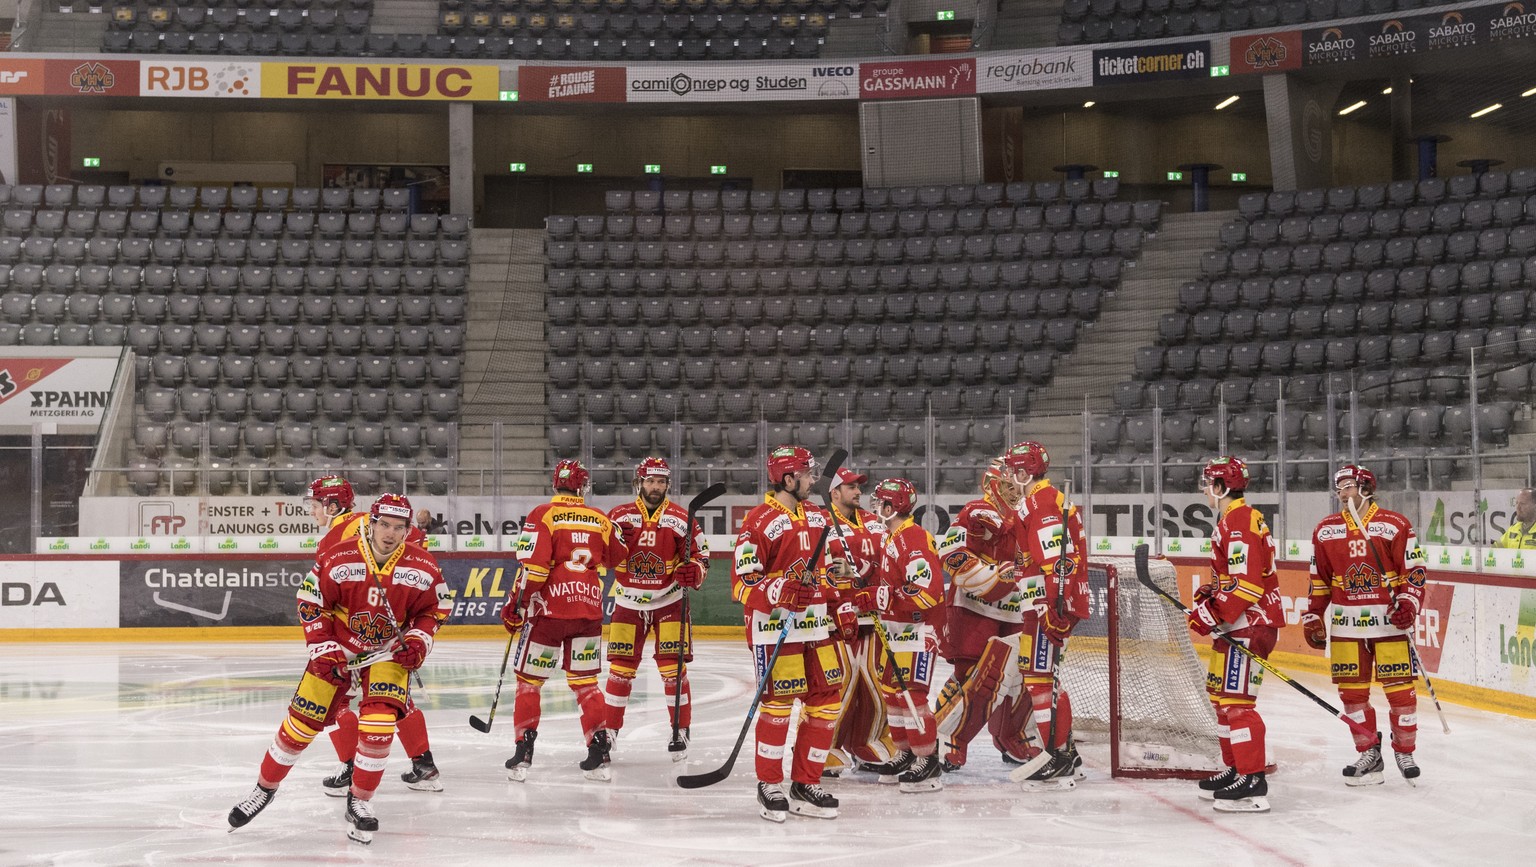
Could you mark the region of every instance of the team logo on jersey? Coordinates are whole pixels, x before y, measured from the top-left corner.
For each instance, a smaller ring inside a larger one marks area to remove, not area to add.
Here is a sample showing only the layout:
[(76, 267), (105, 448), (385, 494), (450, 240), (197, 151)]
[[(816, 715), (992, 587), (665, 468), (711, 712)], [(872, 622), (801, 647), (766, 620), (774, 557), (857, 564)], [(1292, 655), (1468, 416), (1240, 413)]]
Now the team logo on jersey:
[(1074, 573), (1077, 567), (1076, 562), (1068, 557), (1063, 557), (1056, 561), (1054, 568), (1054, 574), (1059, 577), (1063, 578), (1068, 577)]
[(515, 553), (520, 556), (532, 554), (534, 547), (534, 541), (533, 534), (525, 530), (518, 538), (515, 543), (514, 548)]
[(666, 564), (653, 551), (644, 551), (631, 557), (629, 563), (629, 572), (641, 581), (658, 582), (664, 579), (666, 575)]
[(1380, 578), (1374, 570), (1361, 563), (1353, 563), (1345, 573), (1336, 579), (1337, 583), (1348, 595), (1363, 594), (1376, 590), (1380, 585)]
[(357, 611), (348, 616), (348, 628), (364, 644), (370, 646), (381, 646), (390, 640), (395, 633), (395, 626), (385, 617), (377, 612), (369, 611)]

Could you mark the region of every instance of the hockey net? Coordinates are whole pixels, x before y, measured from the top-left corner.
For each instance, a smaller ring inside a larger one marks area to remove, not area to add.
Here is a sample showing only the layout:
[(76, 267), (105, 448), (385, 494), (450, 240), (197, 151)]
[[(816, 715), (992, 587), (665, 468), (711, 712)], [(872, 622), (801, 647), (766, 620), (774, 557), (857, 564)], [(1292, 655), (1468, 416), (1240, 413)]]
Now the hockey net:
[[(1072, 633), (1061, 666), (1062, 685), (1071, 695), (1074, 737), (1084, 744), (1107, 743), (1114, 776), (1164, 778), (1204, 776), (1221, 767), (1215, 717), (1204, 690), (1206, 666), (1191, 641), (1183, 614), (1138, 582), (1132, 557), (1101, 557), (1090, 560), (1088, 572), (1094, 611)], [(1168, 561), (1153, 560), (1148, 564), (1153, 581), (1177, 597), (1177, 572)]]

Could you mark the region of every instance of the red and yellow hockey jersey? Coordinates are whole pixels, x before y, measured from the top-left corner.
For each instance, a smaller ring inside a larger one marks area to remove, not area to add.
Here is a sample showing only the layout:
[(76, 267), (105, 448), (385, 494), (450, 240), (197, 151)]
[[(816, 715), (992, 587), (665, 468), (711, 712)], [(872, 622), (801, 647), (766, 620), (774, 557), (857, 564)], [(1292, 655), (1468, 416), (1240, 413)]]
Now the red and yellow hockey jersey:
[(931, 634), (942, 614), (944, 593), (942, 568), (933, 536), (908, 516), (890, 528), (883, 553), (880, 572), (881, 582), (890, 588), (890, 604), (880, 614), (894, 651), (920, 651), (927, 648), (919, 642)]
[[(744, 516), (735, 545), (732, 584), (732, 597), (743, 605), (749, 639), (752, 644), (772, 644), (776, 642), (786, 614), (793, 615), (786, 643), (823, 641), (830, 637), (833, 621), (829, 605), (837, 605), (836, 590), (825, 580), (826, 552), (819, 563), (810, 562), (820, 536), (830, 522), (830, 515), (808, 502), (789, 509), (769, 493), (763, 504), (755, 507)], [(790, 581), (815, 580), (818, 586), (811, 605), (795, 610), (778, 607), (770, 602), (768, 588), (781, 578)]]
[(1016, 580), (1002, 580), (993, 578), (1014, 564), (1020, 552), (1017, 521), (1014, 515), (999, 509), (984, 497), (965, 503), (938, 544), (938, 553), (951, 580), (950, 604), (1002, 622), (1019, 623), (1023, 618), (1023, 597)]
[(321, 550), (297, 595), (298, 609), (307, 644), (335, 641), (353, 655), (388, 646), (396, 632), (421, 634), (430, 649), (433, 636), (452, 611), (452, 596), (433, 555), (412, 543), (403, 543), (392, 556), (379, 563), (373, 556), (366, 539), (358, 535), (338, 540)]
[(681, 599), (683, 589), (672, 577), (677, 568), (691, 557), (704, 569), (708, 561), (708, 547), (704, 534), (696, 527), (690, 535), (686, 509), (668, 500), (653, 510), (639, 498), (611, 509), (607, 516), (620, 530), (628, 552), (627, 571), (616, 579), (615, 603), (622, 607), (638, 610), (655, 610)]
[(1018, 574), (1019, 588), (1026, 606), (1033, 606), (1040, 600), (1050, 607), (1058, 609), (1058, 593), (1066, 594), (1060, 609), (1081, 620), (1091, 614), (1086, 565), (1086, 538), (1080, 515), (1076, 508), (1065, 509), (1065, 496), (1046, 479), (1041, 479), (1026, 492), (1018, 508), (1020, 551)]
[(1314, 531), (1308, 612), (1324, 616), (1326, 610), (1331, 634), (1337, 637), (1364, 638), (1404, 635), (1405, 631), (1389, 624), (1386, 613), (1396, 593), (1406, 593), (1422, 604), (1427, 563), (1408, 518), (1369, 502), (1360, 517), (1367, 530), (1363, 534), (1351, 514), (1345, 512), (1327, 516)]
[(1284, 612), (1279, 595), (1275, 542), (1262, 514), (1239, 497), (1229, 502), (1213, 533), (1211, 559), (1211, 607), (1215, 615), (1230, 629), (1240, 629), (1250, 626), (1281, 627), (1285, 625)]
[(586, 504), (581, 496), (557, 493), (549, 503), (539, 505), (528, 514), (514, 549), (523, 569), (523, 580), (527, 589), (522, 591), (526, 608), (532, 616), (559, 619), (602, 619), (602, 584), (599, 570), (612, 570), (619, 581), (626, 580), (628, 554), (619, 530), (604, 513)]

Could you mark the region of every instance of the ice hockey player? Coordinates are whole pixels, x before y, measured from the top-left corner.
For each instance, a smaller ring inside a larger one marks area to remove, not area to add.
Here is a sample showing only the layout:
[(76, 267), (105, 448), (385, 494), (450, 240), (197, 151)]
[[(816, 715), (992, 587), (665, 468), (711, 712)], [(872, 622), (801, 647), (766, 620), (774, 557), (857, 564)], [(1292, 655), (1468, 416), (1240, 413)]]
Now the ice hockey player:
[[(840, 803), (819, 785), (847, 672), (842, 643), (857, 633), (857, 611), (853, 605), (841, 603), (826, 571), (829, 563), (824, 548), (819, 562), (812, 562), (822, 535), (829, 530), (830, 516), (808, 500), (817, 477), (816, 463), (808, 449), (787, 445), (772, 449), (767, 460), (767, 476), (772, 489), (742, 520), (734, 551), (732, 595), (742, 605), (757, 678), (766, 681), (755, 731), (755, 762), (760, 816), (773, 822), (784, 822), (789, 814), (835, 819)], [(795, 742), (789, 791), (784, 790), (784, 754), (797, 698), (804, 705)]]
[(1267, 659), (1285, 622), (1275, 567), (1275, 543), (1262, 514), (1245, 502), (1244, 495), (1249, 482), (1249, 470), (1241, 459), (1224, 455), (1208, 462), (1202, 470), (1201, 488), (1218, 520), (1212, 536), (1210, 580), (1197, 588), (1188, 618), (1189, 629), (1214, 639), (1206, 687), (1216, 715), (1224, 771), (1198, 782), (1200, 797), (1213, 800), (1215, 810), (1226, 812), (1267, 812), (1266, 726), (1255, 705), (1264, 670), (1231, 644), (1240, 643), (1258, 657)]
[(685, 620), (684, 591), (699, 589), (707, 572), (708, 548), (701, 530), (689, 527), (687, 510), (667, 498), (672, 470), (664, 459), (650, 456), (636, 466), (634, 476), (635, 500), (614, 507), (607, 515), (622, 533), (628, 552), (627, 571), (619, 578), (607, 641), (609, 672), (605, 687), (606, 721), (610, 746), (616, 742), (646, 642), (652, 642), (652, 654), (663, 680), (664, 694), (676, 736), (667, 746), (675, 762), (686, 757), (691, 719), (690, 694), (684, 664), (691, 659), (691, 624)]
[(609, 734), (603, 729), (606, 709), (602, 691), (598, 685), (602, 652), (603, 589), (598, 569), (612, 571), (617, 581), (627, 581), (627, 554), (620, 531), (604, 513), (583, 501), (591, 475), (577, 460), (562, 460), (557, 465), (552, 476), (553, 499), (529, 511), (515, 548), (523, 572), (503, 605), (501, 616), (508, 633), (530, 630), (513, 665), (517, 676), (513, 715), (516, 752), (506, 763), (509, 780), (524, 782), (531, 765), (541, 710), (541, 689), (546, 679), (563, 666), (568, 687), (575, 693), (588, 756), (578, 764), (589, 780), (611, 780)]
[[(858, 635), (847, 644), (848, 676), (844, 682), (841, 713), (834, 725), (834, 748), (829, 753), (823, 776), (838, 776), (856, 763), (877, 772), (896, 756), (876, 671), (884, 652), (875, 636), (874, 613), (865, 610), (860, 613)], [(877, 581), (887, 528), (875, 513), (861, 507), (862, 488), (868, 481), (868, 476), (843, 467), (838, 470), (829, 492), (829, 505), (837, 513), (828, 542), (829, 555), (835, 561), (830, 571), (842, 601), (853, 601), (856, 591)]]
[[(353, 512), (355, 493), (349, 481), (337, 475), (327, 475), (312, 481), (304, 501), (312, 518), (324, 532), (318, 551), (341, 539), (356, 537), (367, 524), (368, 512)], [(412, 762), (412, 770), (402, 773), (401, 778), (411, 789), (429, 792), (442, 792), (441, 776), (433, 758), (424, 714), (411, 702), (396, 727), (400, 742)], [(350, 707), (351, 695), (343, 695), (332, 726), (327, 733), (341, 763), (336, 772), (322, 780), (323, 791), (330, 796), (345, 797), (350, 788), (358, 740), (358, 716)], [(426, 535), (414, 524), (405, 539), (409, 543), (426, 548)]]
[(904, 794), (941, 790), (942, 759), (937, 755), (937, 728), (928, 700), (937, 653), (937, 636), (933, 619), (943, 616), (943, 575), (933, 536), (912, 518), (917, 493), (912, 481), (900, 478), (882, 480), (873, 493), (879, 516), (888, 529), (878, 583), (858, 591), (860, 609), (877, 611), (881, 624), (870, 651), (877, 665), (892, 736), (899, 751), (881, 782), (897, 782)]
[[(1021, 687), (1018, 671), (1019, 634), (1023, 627), (1023, 598), (1016, 576), (1020, 544), (1016, 512), (1021, 491), (999, 458), (984, 471), (980, 485), (981, 496), (963, 505), (937, 547), (951, 584), (944, 618), (939, 630), (939, 651), (954, 668), (950, 679), (940, 691), (936, 711), (945, 773), (957, 770), (966, 763), (969, 741), (986, 725), (1004, 758), (1020, 765), (1029, 758), (1028, 741), (1019, 737), (1019, 722), (1010, 719), (1010, 710), (1020, 701)], [(1026, 715), (1028, 702), (1022, 699)]]
[(436, 633), (451, 611), (452, 598), (436, 561), (424, 549), (405, 541), (411, 519), (410, 501), (398, 494), (383, 494), (373, 503), (367, 527), (357, 536), (339, 540), (318, 553), (315, 564), (298, 592), (298, 610), (309, 652), (309, 661), (283, 722), (262, 761), (256, 785), (250, 795), (229, 812), (230, 827), (241, 828), (273, 801), (277, 788), (302, 753), (334, 715), (352, 678), (347, 665), (354, 659), (393, 646), (393, 654), (358, 670), (361, 697), (358, 752), (347, 798), (348, 838), (366, 845), (379, 827), (370, 803), (384, 771), (397, 720), (405, 714), (409, 700), (409, 673), (419, 668), (431, 650)]
[[(1343, 509), (1321, 521), (1313, 533), (1313, 555), (1308, 609), (1302, 620), (1305, 639), (1316, 650), (1328, 647), (1332, 674), (1346, 713), (1369, 730), (1377, 729), (1376, 711), (1370, 704), (1371, 681), (1379, 682), (1388, 701), (1391, 744), (1400, 773), (1412, 785), (1421, 773), (1414, 757), (1417, 728), (1412, 632), (1423, 603), (1427, 564), (1413, 528), (1405, 515), (1380, 507), (1375, 500), (1376, 478), (1367, 468), (1346, 464), (1334, 474), (1334, 489)], [(1350, 787), (1382, 784), (1381, 737), (1355, 733), (1354, 740), (1359, 757), (1341, 773)]]
[[(1027, 791), (1051, 791), (1074, 788), (1081, 762), (1071, 741), (1072, 717), (1070, 696), (1056, 677), (1060, 657), (1076, 623), (1090, 614), (1086, 562), (1086, 540), (1080, 515), (1046, 476), (1050, 464), (1047, 450), (1037, 441), (1023, 441), (1009, 448), (1001, 459), (1021, 493), (1017, 511), (1020, 552), (1016, 577), (1023, 600), (1023, 626), (1019, 640), (1018, 667), (1044, 749), (1009, 775)], [(1017, 712), (1023, 701), (1011, 707), (1010, 722), (1020, 725), (1018, 738), (1027, 734), (1029, 715)]]

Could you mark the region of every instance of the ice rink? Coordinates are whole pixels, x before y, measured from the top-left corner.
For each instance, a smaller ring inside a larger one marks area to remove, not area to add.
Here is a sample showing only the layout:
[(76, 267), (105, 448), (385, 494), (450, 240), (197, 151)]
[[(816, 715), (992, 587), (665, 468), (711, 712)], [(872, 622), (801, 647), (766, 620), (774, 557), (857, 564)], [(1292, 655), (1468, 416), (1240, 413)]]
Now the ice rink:
[[(322, 735), (289, 776), (273, 805), (247, 827), (229, 834), (225, 814), (248, 794), (305, 660), (299, 641), (245, 644), (7, 644), (0, 682), (0, 774), (0, 865), (239, 864), (824, 864), (909, 865), (978, 863), (1168, 865), (1216, 864), (1373, 865), (1530, 864), (1536, 837), (1536, 722), (1446, 705), (1453, 734), (1443, 734), (1427, 697), (1420, 703), (1420, 785), (1410, 789), (1389, 764), (1385, 786), (1346, 789), (1339, 770), (1354, 757), (1346, 728), (1278, 680), (1268, 681), (1260, 703), (1279, 770), (1271, 778), (1269, 815), (1216, 814), (1188, 782), (1111, 780), (1103, 748), (1084, 746), (1086, 779), (1072, 792), (1029, 795), (1017, 789), (983, 734), (964, 772), (947, 776), (943, 792), (907, 796), (861, 772), (828, 785), (843, 803), (835, 821), (795, 817), (778, 826), (756, 817), (750, 742), (730, 779), (714, 788), (684, 792), (671, 781), (676, 774), (718, 768), (739, 731), (752, 689), (747, 651), (736, 641), (702, 642), (690, 671), (696, 706), (690, 762), (673, 765), (664, 749), (668, 732), (659, 679), (646, 663), (614, 756), (612, 783), (585, 782), (575, 763), (585, 755), (570, 693), (558, 679), (547, 685), (535, 763), (526, 784), (505, 781), (503, 763), (513, 750), (509, 689), (489, 736), (471, 729), (468, 715), (487, 715), (504, 642), (443, 640), (422, 671), (427, 686), (416, 699), (425, 708), (444, 793), (410, 792), (398, 778), (410, 766), (397, 745), (374, 806), (382, 828), (369, 848), (346, 840), (342, 800), (324, 796), (319, 780), (335, 768), (334, 751)], [(1320, 677), (1301, 680), (1332, 701), (1337, 697)]]

